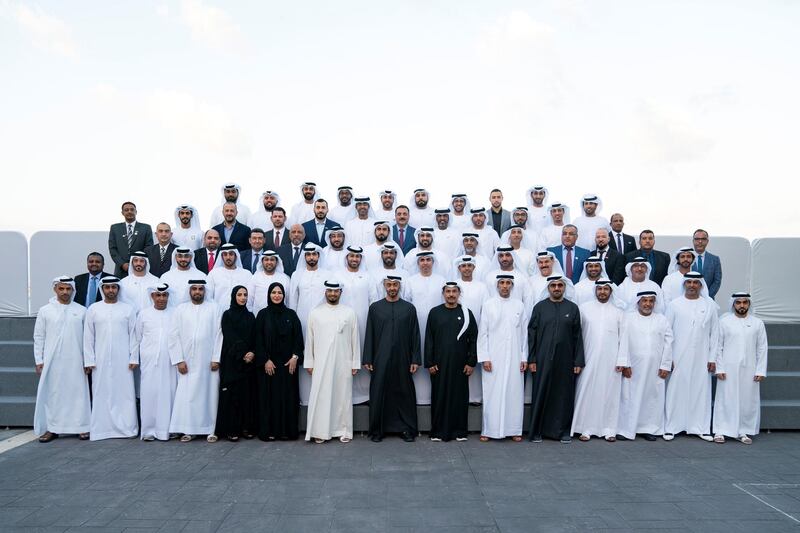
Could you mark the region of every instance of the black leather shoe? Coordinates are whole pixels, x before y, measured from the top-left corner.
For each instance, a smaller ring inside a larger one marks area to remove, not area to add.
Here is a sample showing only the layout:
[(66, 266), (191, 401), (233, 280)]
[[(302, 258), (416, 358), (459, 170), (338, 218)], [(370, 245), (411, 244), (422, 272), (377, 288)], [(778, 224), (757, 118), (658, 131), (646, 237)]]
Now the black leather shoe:
[(409, 432), (403, 432), (402, 435), (402, 439), (406, 442), (413, 442), (415, 441), (415, 437)]
[(382, 441), (382, 437), (377, 435), (373, 435), (371, 438), (371, 441), (377, 443), (381, 442)]
[(644, 440), (651, 442), (652, 442), (657, 440), (657, 437), (651, 434), (644, 434), (643, 436)]

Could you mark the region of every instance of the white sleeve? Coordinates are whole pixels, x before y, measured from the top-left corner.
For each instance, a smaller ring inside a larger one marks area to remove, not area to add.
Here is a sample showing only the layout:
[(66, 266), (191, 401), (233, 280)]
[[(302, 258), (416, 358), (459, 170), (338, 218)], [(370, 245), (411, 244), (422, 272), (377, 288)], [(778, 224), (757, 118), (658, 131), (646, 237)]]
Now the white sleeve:
[(92, 367), (96, 365), (96, 356), (94, 346), (95, 337), (94, 316), (90, 309), (85, 318), (84, 327), (84, 367)]
[(44, 363), (44, 349), (46, 333), (46, 320), (41, 309), (36, 318), (33, 336), (33, 340), (34, 344), (33, 348), (35, 364), (39, 365)]
[(756, 376), (767, 376), (768, 345), (767, 336), (764, 323), (760, 322), (757, 334), (756, 357)]

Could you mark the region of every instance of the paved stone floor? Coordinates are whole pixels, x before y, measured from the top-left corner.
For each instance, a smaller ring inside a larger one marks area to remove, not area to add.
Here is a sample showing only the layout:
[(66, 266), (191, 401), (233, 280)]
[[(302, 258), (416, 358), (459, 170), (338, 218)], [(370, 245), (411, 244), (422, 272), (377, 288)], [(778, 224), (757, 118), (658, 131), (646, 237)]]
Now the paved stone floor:
[(259, 441), (167, 443), (120, 440), (91, 443), (65, 437), (46, 445), (31, 442), (0, 455), (0, 531), (308, 531), (399, 532), (421, 531), (486, 532), (626, 531), (769, 532), (800, 531), (800, 433), (776, 433), (760, 436), (750, 448), (734, 441), (719, 445), (684, 437), (671, 442), (632, 442), (546, 443), (479, 442), (475, 435), (466, 443), (433, 443), (423, 438), (410, 445), (392, 437), (377, 445), (360, 436), (350, 444), (264, 443)]

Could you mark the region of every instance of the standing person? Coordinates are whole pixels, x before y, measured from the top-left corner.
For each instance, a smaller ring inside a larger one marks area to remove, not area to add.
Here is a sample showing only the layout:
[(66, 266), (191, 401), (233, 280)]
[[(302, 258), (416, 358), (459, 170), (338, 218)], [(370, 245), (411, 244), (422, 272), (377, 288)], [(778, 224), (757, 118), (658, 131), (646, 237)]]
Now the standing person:
[(683, 284), (685, 275), (692, 270), (692, 264), (694, 263), (696, 255), (692, 247), (682, 247), (673, 255), (674, 261), (669, 268), (669, 273), (662, 282), (661, 287), (666, 303), (670, 302), (676, 298), (683, 296), (684, 290)]
[[(491, 297), (485, 282), (480, 279), (476, 279), (473, 275), (475, 268), (475, 261), (472, 256), (463, 255), (455, 263), (458, 274), (457, 280), (461, 291), (459, 300), (460, 304), (472, 312), (477, 325), (480, 325), (482, 304)], [(469, 403), (478, 405), (482, 403), (481, 374), (481, 365), (476, 365), (473, 371), (469, 376)]]
[(261, 257), (265, 252), (264, 243), (265, 245), (265, 232), (260, 228), (251, 228), (249, 242), (250, 248), (244, 250), (240, 252), (240, 256), (243, 268), (247, 270), (252, 274), (256, 272), (260, 263)]
[(640, 232), (639, 239), (639, 248), (626, 254), (626, 261), (630, 262), (640, 257), (644, 258), (651, 267), (649, 278), (660, 286), (667, 275), (670, 262), (670, 256), (666, 253), (655, 249), (655, 236), (652, 230), (647, 229)]
[(169, 440), (169, 427), (177, 382), (177, 372), (171, 364), (168, 345), (174, 306), (170, 306), (171, 292), (168, 284), (162, 283), (149, 289), (152, 306), (141, 310), (137, 316), (135, 330), (136, 346), (134, 355), (140, 362), (140, 395), (141, 439), (145, 441), (162, 440)]
[(230, 243), (221, 245), (221, 251), (219, 259), (216, 264), (214, 269), (209, 272), (207, 279), (207, 297), (220, 305), (224, 310), (230, 299), (230, 292), (233, 287), (239, 285), (246, 287), (251, 284), (253, 276), (247, 269), (243, 268), (241, 260), (240, 253), (233, 244)]
[[(338, 278), (342, 284), (344, 289), (342, 296), (341, 303), (351, 308), (356, 312), (359, 334), (359, 346), (363, 346), (367, 320), (370, 304), (370, 296), (374, 291), (370, 277), (363, 265), (363, 251), (360, 247), (348, 246), (346, 256), (342, 258), (341, 264), (345, 267), (338, 272)], [(353, 379), (353, 401), (354, 405), (368, 402), (370, 395), (370, 376), (368, 372), (359, 372)]]
[(370, 197), (356, 197), (354, 200), (357, 216), (347, 221), (343, 227), (347, 236), (347, 244), (354, 246), (363, 246), (373, 240), (374, 236), (374, 228), (375, 216), (371, 206)]
[(306, 221), (311, 219), (314, 215), (313, 205), (318, 196), (316, 187), (316, 183), (310, 181), (306, 181), (301, 184), (301, 190), (302, 200), (294, 205), (292, 208), (287, 221), (287, 225), (291, 226), (297, 224), (301, 224)]
[(210, 223), (211, 228), (223, 222), (224, 218), (224, 204), (231, 203), (235, 205), (238, 213), (241, 215), (241, 219), (245, 221), (249, 219), (251, 213), (248, 207), (241, 202), (241, 187), (235, 183), (225, 183), (222, 188), (223, 202), (214, 209), (211, 216)]
[(194, 252), (188, 248), (177, 248), (173, 250), (172, 265), (169, 272), (164, 273), (160, 280), (161, 283), (166, 284), (172, 289), (169, 292), (169, 305), (174, 308), (181, 304), (189, 300), (188, 281), (191, 279), (206, 279), (207, 276), (195, 266), (194, 257)]
[(267, 289), (268, 298), (267, 306), (258, 313), (255, 324), (255, 361), (258, 380), (258, 400), (259, 426), (258, 435), (261, 440), (296, 440), (299, 435), (299, 392), (298, 369), (303, 363), (304, 345), (301, 325), (296, 313), (285, 304), (286, 285), (274, 282)]
[(119, 278), (126, 276), (128, 272), (129, 261), (131, 253), (138, 251), (142, 251), (147, 247), (153, 244), (153, 233), (150, 225), (136, 221), (137, 209), (133, 202), (123, 202), (121, 212), (124, 218), (124, 222), (114, 224), (110, 226), (108, 241), (109, 253), (115, 265), (114, 275)]
[(120, 301), (120, 279), (111, 276), (100, 280), (104, 300), (93, 305), (86, 312), (83, 341), (84, 365), (92, 374), (92, 393), (93, 397), (90, 434), (91, 440), (135, 437), (138, 433), (138, 427), (133, 370), (139, 366), (135, 354), (135, 331), (136, 311), (129, 305)]
[(490, 193), (490, 210), (487, 214), (487, 225), (492, 227), (500, 238), (505, 231), (509, 229), (512, 224), (511, 214), (508, 210), (503, 208), (502, 204), (503, 200), (503, 194), (500, 189), (493, 189)]
[(140, 251), (132, 253), (130, 259), (130, 264), (129, 275), (120, 281), (120, 300), (125, 303), (133, 307), (135, 313), (144, 308), (150, 306), (149, 288), (159, 284), (159, 279), (149, 272), (149, 261), (145, 252)]
[(222, 213), (224, 218), (222, 222), (212, 228), (217, 231), (223, 245), (228, 243), (234, 244), (240, 252), (246, 250), (249, 246), (249, 239), (251, 232), (251, 228), (238, 219), (238, 212), (237, 205), (231, 201), (223, 205)]
[(431, 440), (436, 441), (448, 440), (466, 441), (468, 432), (469, 380), (477, 363), (477, 341), (478, 329), (475, 317), (471, 310), (459, 303), (461, 289), (459, 284), (451, 281), (446, 283), (443, 289), (444, 303), (432, 309), (428, 316), (425, 345), (426, 349), (425, 362), (431, 376), (432, 389), (431, 410)]
[(221, 319), (222, 345), (220, 357), (219, 380), (219, 400), (216, 420), (215, 433), (227, 437), (228, 441), (237, 442), (241, 436), (248, 439), (253, 438), (256, 428), (256, 417), (254, 411), (256, 397), (255, 384), (254, 343), (253, 334), (255, 318), (247, 308), (248, 294), (247, 288), (240, 284), (232, 288), (230, 298), (230, 307), (223, 314)]
[(184, 248), (196, 249), (202, 247), (204, 234), (200, 226), (199, 217), (196, 209), (190, 205), (180, 205), (174, 211), (175, 225), (172, 236), (172, 241), (176, 246)]
[(414, 189), (409, 205), (409, 219), (408, 224), (416, 228), (432, 226), (434, 223), (434, 209), (429, 205), (430, 199), (430, 194), (426, 189), (422, 188)]
[(337, 188), (337, 200), (330, 210), (330, 216), (342, 225), (356, 216), (356, 212), (352, 203), (353, 196), (352, 191), (352, 187), (345, 185)]
[(572, 222), (578, 229), (578, 236), (577, 246), (590, 250), (594, 249), (596, 231), (601, 228), (608, 230), (610, 227), (608, 219), (600, 215), (602, 208), (602, 202), (598, 196), (593, 194), (588, 194), (583, 196), (581, 206), (583, 213)]
[(249, 306), (256, 315), (263, 309), (267, 307), (269, 302), (269, 296), (268, 287), (276, 282), (280, 283), (283, 287), (289, 287), (290, 283), (290, 278), (285, 274), (281, 259), (278, 253), (272, 250), (266, 250), (261, 258), (261, 262), (256, 271), (253, 275), (251, 281), (248, 291), (250, 302)]
[[(260, 196), (258, 206), (254, 212), (247, 218), (246, 223), (252, 228), (262, 228), (266, 233), (274, 228), (272, 216), (277, 208), (283, 210), (280, 206), (280, 196), (276, 191), (267, 190)], [(265, 247), (269, 250), (269, 245)], [(281, 227), (283, 226), (283, 222), (281, 222)]]
[(170, 360), (179, 373), (174, 405), (170, 425), (170, 433), (182, 433), (181, 442), (189, 442), (197, 435), (207, 435), (208, 442), (216, 442), (217, 438), (214, 432), (218, 404), (219, 386), (219, 365), (222, 343), (221, 322), (222, 308), (206, 296), (206, 280), (188, 280), (190, 301), (182, 304), (175, 310), (169, 341)]
[(715, 442), (722, 443), (727, 435), (745, 444), (752, 444), (751, 436), (759, 433), (760, 419), (760, 383), (766, 378), (768, 345), (766, 331), (763, 321), (752, 314), (750, 294), (743, 292), (738, 292), (731, 295), (730, 311), (720, 319), (719, 332), (719, 344), (716, 363), (717, 387), (714, 405), (713, 429)]
[(218, 232), (213, 229), (209, 229), (204, 234), (204, 247), (194, 250), (194, 263), (197, 269), (206, 275), (213, 269), (218, 258), (220, 242), (220, 237)]
[(386, 294), (385, 298), (369, 305), (362, 362), (365, 369), (371, 373), (369, 392), (369, 436), (373, 442), (380, 442), (387, 433), (399, 433), (404, 441), (413, 442), (418, 432), (416, 405), (416, 393), (413, 377), (421, 363), (419, 324), (414, 306), (400, 297), (401, 279), (396, 276), (386, 275), (383, 284)]
[(170, 270), (173, 250), (178, 246), (172, 241), (173, 233), (169, 225), (164, 222), (160, 222), (156, 227), (156, 242), (144, 250), (147, 255), (149, 266), (149, 273), (158, 278)]
[(539, 233), (539, 243), (537, 247), (538, 250), (558, 246), (561, 241), (561, 237), (564, 226), (570, 223), (570, 213), (569, 208), (566, 204), (558, 203), (553, 203), (548, 207), (549, 219), (546, 225), (542, 227)]
[(337, 436), (342, 443), (351, 442), (353, 434), (352, 380), (362, 365), (356, 314), (352, 309), (339, 303), (342, 291), (341, 285), (332, 279), (324, 282), (325, 301), (310, 311), (306, 328), (305, 354), (304, 367), (312, 379), (308, 403), (306, 441), (314, 440), (318, 445)]
[(42, 443), (50, 442), (61, 434), (78, 434), (81, 440), (88, 440), (91, 417), (89, 391), (83, 360), (83, 336), (85, 309), (73, 301), (75, 290), (74, 280), (66, 275), (54, 279), (52, 285), (55, 296), (44, 306), (40, 308), (36, 318), (33, 336), (34, 344), (33, 348), (36, 372), (39, 376), (33, 426), (34, 432)]
[(302, 225), (306, 236), (306, 242), (311, 242), (323, 248), (327, 245), (326, 238), (326, 234), (332, 228), (337, 227), (341, 227), (339, 223), (328, 218), (328, 205), (326, 200), (319, 198), (313, 203), (313, 217), (309, 220), (302, 221)]
[(102, 295), (100, 289), (100, 279), (112, 275), (104, 271), (104, 256), (98, 252), (90, 252), (87, 257), (87, 272), (78, 275), (74, 277), (75, 290), (73, 300), (74, 302), (87, 308), (94, 303), (102, 300)]
[(541, 185), (535, 185), (527, 190), (526, 200), (529, 216), (529, 227), (539, 233), (548, 223), (549, 215), (547, 207), (549, 192), (545, 186)]
[(580, 311), (576, 304), (563, 298), (567, 285), (563, 276), (553, 276), (547, 279), (548, 298), (536, 303), (528, 327), (529, 354), (528, 359), (529, 367), (534, 376), (529, 437), (532, 442), (541, 442), (543, 437), (559, 440), (563, 443), (571, 442), (571, 426), (573, 415), (575, 392), (575, 379), (585, 365)]
[(637, 247), (635, 237), (622, 232), (625, 224), (623, 215), (619, 213), (614, 213), (610, 218), (610, 225), (612, 230), (610, 235), (611, 239), (609, 245), (614, 250), (623, 255), (635, 251)]
[(704, 295), (705, 283), (701, 273), (689, 272), (684, 277), (684, 294), (668, 304), (666, 314), (674, 335), (673, 350), (673, 368), (666, 394), (666, 416), (664, 440), (672, 440), (675, 434), (682, 432), (697, 435), (705, 441), (714, 441), (710, 432), (712, 406), (711, 375), (715, 373), (719, 331), (718, 307), (709, 297)]
[(525, 331), (526, 313), (522, 300), (513, 297), (512, 292), (515, 288), (515, 274), (496, 274), (496, 295), (483, 304), (476, 347), (477, 353), (477, 361), (482, 364), (482, 381), (483, 401), (481, 442), (488, 442), (489, 438), (500, 439), (511, 437), (514, 442), (521, 442), (524, 405), (524, 376), (527, 354)]
[(713, 300), (720, 289), (722, 278), (722, 269), (720, 259), (717, 255), (711, 253), (706, 250), (709, 240), (709, 233), (702, 229), (697, 229), (693, 234), (693, 241), (694, 249), (697, 255), (696, 261), (692, 268), (703, 275), (707, 285), (709, 294)]
[(620, 361), (624, 367), (622, 390), (619, 413), (618, 434), (630, 440), (634, 439), (637, 434), (642, 434), (645, 440), (654, 441), (664, 432), (666, 385), (666, 379), (672, 370), (672, 330), (665, 316), (655, 312), (657, 293), (653, 291), (642, 291), (637, 294), (636, 308), (631, 312), (625, 314), (620, 345)]
[(414, 238), (416, 228), (409, 223), (409, 218), (410, 214), (409, 209), (406, 205), (400, 205), (395, 208), (394, 215), (394, 223), (392, 226), (392, 239), (397, 245), (403, 255), (408, 254), (412, 249), (416, 247), (416, 242)]

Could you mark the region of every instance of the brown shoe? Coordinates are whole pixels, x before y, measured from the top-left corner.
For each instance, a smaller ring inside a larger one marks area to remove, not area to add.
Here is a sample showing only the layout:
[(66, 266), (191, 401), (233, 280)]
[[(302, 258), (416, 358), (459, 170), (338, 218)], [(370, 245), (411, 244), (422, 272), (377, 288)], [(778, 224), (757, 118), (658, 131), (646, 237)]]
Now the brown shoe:
[(86, 432), (88, 433), (82, 433), (78, 435), (79, 440), (89, 440), (90, 436), (90, 433)]
[(38, 439), (40, 443), (45, 443), (50, 442), (55, 439), (58, 438), (58, 435), (54, 433), (48, 431), (44, 434)]

